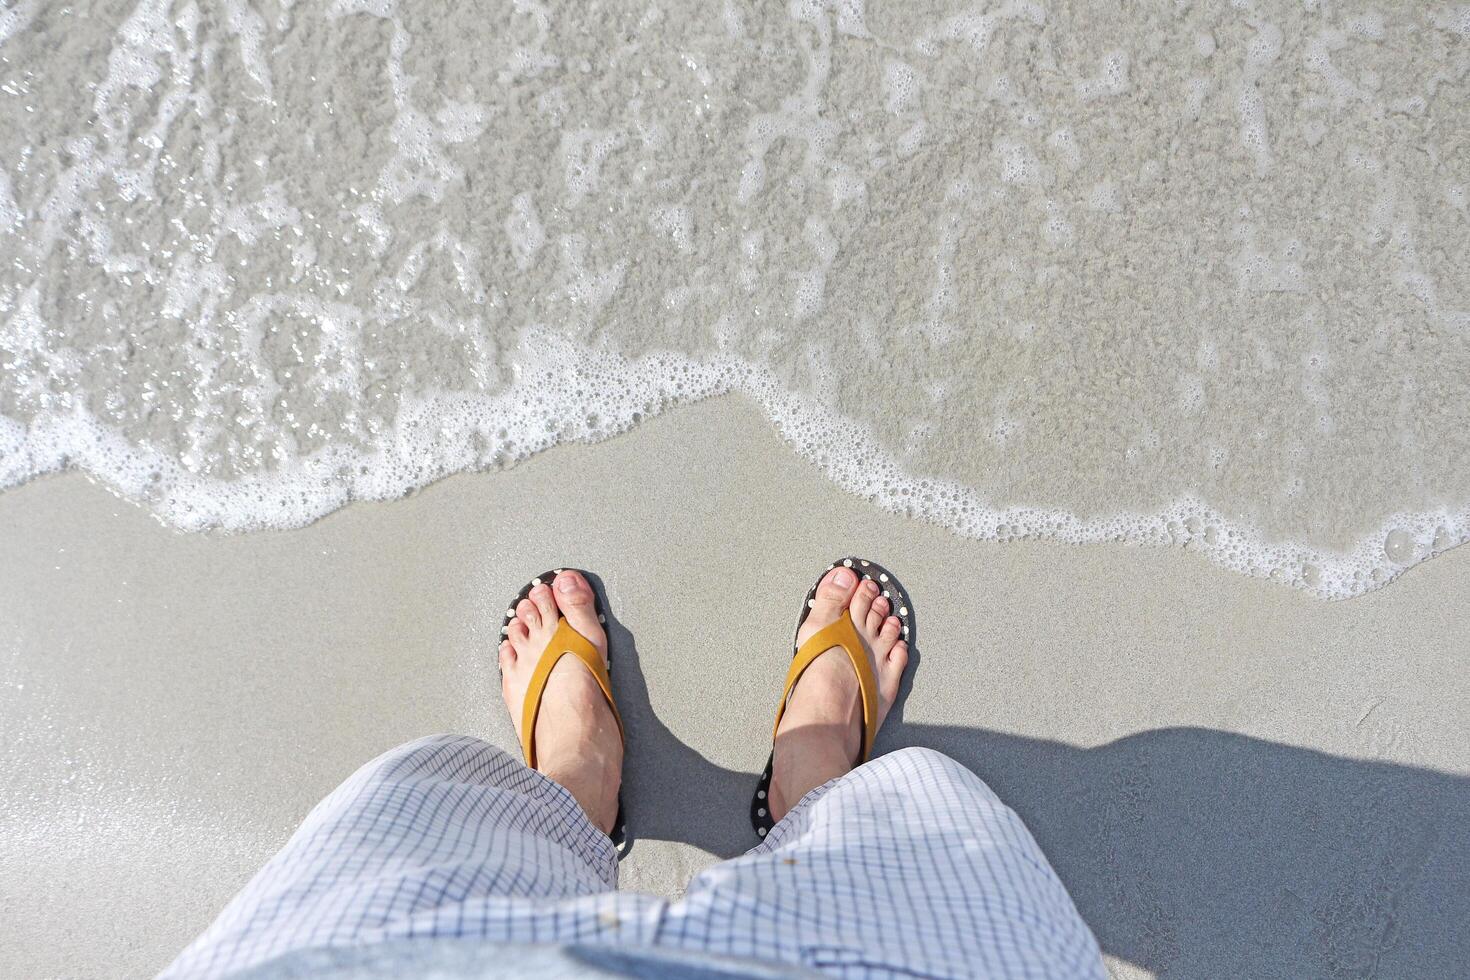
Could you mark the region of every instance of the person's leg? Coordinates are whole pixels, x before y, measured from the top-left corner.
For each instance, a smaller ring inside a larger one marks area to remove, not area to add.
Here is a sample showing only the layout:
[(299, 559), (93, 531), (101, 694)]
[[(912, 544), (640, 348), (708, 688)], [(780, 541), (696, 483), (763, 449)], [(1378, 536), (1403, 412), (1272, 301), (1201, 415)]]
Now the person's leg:
[[(616, 853), (606, 833), (615, 816), (622, 757), (621, 738), (610, 711), (584, 667), (566, 656), (552, 673), (536, 723), (538, 772), (478, 739), (451, 735), (428, 737), (394, 749), (360, 769), (314, 809), (286, 845), (244, 888), (206, 931), (165, 972), (165, 976), (210, 976), (238, 970), (292, 950), (314, 946), (366, 943), (407, 936), (453, 936), (524, 942), (596, 939), (611, 918), (605, 906), (617, 882)], [(519, 611), (500, 652), (504, 695), (516, 724), (530, 674), (555, 625), (559, 604), (571, 624), (606, 654), (605, 634), (593, 611), (591, 589), (581, 576), (570, 571), (557, 578), (558, 590), (538, 587)]]
[[(811, 663), (792, 691), (775, 738), (770, 793), (771, 815), (777, 821), (810, 790), (851, 770), (862, 748), (862, 700), (858, 680), (848, 656), (840, 647), (833, 647)], [(854, 570), (840, 565), (830, 570), (818, 585), (810, 611), (795, 637), (797, 647), (848, 610), (871, 661), (878, 684), (878, 716), (874, 727), (881, 727), (895, 699), (908, 661), (908, 645), (900, 636), (902, 625), (876, 580), (860, 580)]]
[[(605, 832), (610, 831), (616, 818), (623, 760), (622, 734), (611, 708), (590, 671), (573, 657), (565, 656), (553, 667), (535, 723), (537, 770), (569, 789), (595, 824)], [(587, 580), (575, 569), (560, 572), (551, 583), (536, 586), (517, 606), (499, 654), (504, 699), (519, 736), (525, 695), (540, 658), (556, 630), (560, 616), (597, 648), (605, 666), (608, 660), (607, 634), (598, 618), (593, 592)]]
[[(869, 971), (927, 976), (1104, 976), (1096, 942), (1022, 821), (972, 773), (937, 752), (908, 748), (852, 769), (861, 747), (861, 701), (856, 675), (845, 653), (835, 647), (814, 661), (794, 688), (776, 737), (769, 801), (777, 824), (761, 844), (743, 857), (714, 866), (693, 880), (683, 901), (670, 908), (660, 941), (732, 955), (799, 963), (842, 975), (866, 975)], [(797, 645), (849, 609), (879, 682), (879, 725), (894, 702), (908, 657), (898, 624), (877, 587), (839, 566), (821, 581)]]

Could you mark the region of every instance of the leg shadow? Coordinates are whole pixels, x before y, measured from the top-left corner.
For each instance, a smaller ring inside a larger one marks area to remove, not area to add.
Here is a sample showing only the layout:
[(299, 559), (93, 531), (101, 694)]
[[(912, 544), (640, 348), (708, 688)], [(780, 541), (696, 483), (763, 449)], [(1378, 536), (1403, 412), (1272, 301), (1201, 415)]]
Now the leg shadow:
[[(911, 745), (942, 750), (975, 772), (1024, 818), (1107, 953), (1164, 977), (1465, 977), (1470, 958), (1470, 778), (1409, 766), (1357, 760), (1210, 729), (1175, 728), (1146, 731), (1093, 749), (962, 726), (902, 724), (902, 706), (916, 669), (909, 670), (899, 701), (879, 738), (878, 752)], [(718, 766), (674, 736), (652, 709), (633, 636), (608, 612), (614, 683), (630, 740), (638, 745), (624, 777), (630, 836), (687, 843), (722, 858), (741, 854), (755, 843), (745, 809), (758, 775)]]
[(623, 793), (627, 830), (626, 855), (640, 838), (685, 842), (722, 858), (737, 856), (757, 843), (745, 812), (759, 776), (718, 766), (684, 743), (654, 714), (634, 637), (613, 614), (600, 579), (588, 573), (589, 583), (602, 594), (611, 654), (611, 678), (631, 750), (624, 771)]
[(1470, 779), (1425, 769), (1345, 758), (1215, 730), (1177, 728), (1148, 731), (1092, 749), (962, 727), (914, 725), (893, 731), (894, 744), (927, 746), (949, 754), (976, 772), (1024, 818), (1107, 952), (1166, 977), (1464, 977), (1470, 958)]

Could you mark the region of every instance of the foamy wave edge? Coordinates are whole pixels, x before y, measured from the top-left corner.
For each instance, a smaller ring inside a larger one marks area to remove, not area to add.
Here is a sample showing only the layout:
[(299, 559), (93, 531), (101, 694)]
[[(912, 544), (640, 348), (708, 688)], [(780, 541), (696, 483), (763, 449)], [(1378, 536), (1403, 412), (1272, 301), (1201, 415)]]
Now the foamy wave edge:
[[(1232, 571), (1284, 583), (1326, 599), (1348, 598), (1379, 589), (1416, 564), (1470, 540), (1470, 507), (1392, 514), (1345, 552), (1330, 552), (1294, 542), (1266, 542), (1257, 528), (1228, 520), (1205, 502), (1187, 496), (1149, 512), (1126, 512), (1085, 519), (1067, 511), (1028, 506), (992, 507), (972, 488), (951, 481), (911, 477), (879, 447), (864, 424), (836, 415), (820, 398), (787, 390), (767, 368), (721, 353), (703, 361), (666, 351), (635, 358), (579, 350), (550, 335), (532, 333), (538, 367), (519, 371), (514, 385), (498, 395), (451, 393), (403, 398), (393, 433), (369, 451), (332, 447), (289, 461), (269, 474), (226, 480), (198, 475), (158, 450), (130, 443), (82, 407), (41, 416), (26, 425), (0, 414), (0, 488), (14, 487), (44, 474), (78, 468), (178, 529), (244, 531), (302, 527), (356, 500), (394, 500), (450, 474), (506, 466), (565, 441), (594, 442), (628, 430), (644, 417), (720, 394), (740, 392), (761, 405), (784, 440), (841, 488), (893, 513), (937, 523), (966, 538), (998, 541), (1044, 539), (1075, 544), (1109, 542), (1182, 546)], [(1384, 545), (1396, 533), (1404, 561), (1390, 559)]]

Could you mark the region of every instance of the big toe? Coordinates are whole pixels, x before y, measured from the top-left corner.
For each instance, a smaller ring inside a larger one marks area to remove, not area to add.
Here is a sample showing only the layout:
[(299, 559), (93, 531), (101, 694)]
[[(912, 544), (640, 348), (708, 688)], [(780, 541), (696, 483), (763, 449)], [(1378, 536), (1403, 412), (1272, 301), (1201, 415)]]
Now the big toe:
[(811, 606), (812, 612), (807, 619), (818, 627), (824, 626), (837, 620), (844, 609), (848, 607), (859, 581), (857, 574), (849, 567), (839, 564), (825, 575), (818, 584)]
[(557, 574), (553, 586), (556, 605), (573, 629), (592, 642), (606, 660), (607, 655), (606, 634), (596, 608), (595, 596), (589, 583), (583, 575), (575, 570), (568, 569)]

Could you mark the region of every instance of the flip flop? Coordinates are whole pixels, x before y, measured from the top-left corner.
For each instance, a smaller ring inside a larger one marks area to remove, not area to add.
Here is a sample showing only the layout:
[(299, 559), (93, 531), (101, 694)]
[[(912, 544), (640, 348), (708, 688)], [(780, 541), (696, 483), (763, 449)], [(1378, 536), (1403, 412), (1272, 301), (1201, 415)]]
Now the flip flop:
[[(610, 672), (611, 652), (608, 658), (608, 666), (604, 667), (601, 656), (592, 642), (574, 629), (564, 616), (560, 616), (554, 634), (540, 655), (527, 690), (522, 712), (521, 747), (526, 765), (534, 770), (536, 766), (535, 741), (535, 724), (546, 686), (553, 669), (562, 657), (569, 655), (583, 663), (592, 674), (606, 698), (619, 728), (620, 738), (626, 739), (623, 723), (611, 690)], [(551, 585), (555, 577), (565, 570), (559, 568), (542, 573), (524, 586), (509, 604), (501, 629), (502, 637), (506, 636), (517, 605), (529, 596), (530, 591), (540, 584)], [(621, 792), (613, 829), (609, 836), (615, 846), (621, 847), (625, 840), (626, 832)], [(598, 590), (593, 587), (594, 607), (599, 623), (606, 622)], [(592, 585), (587, 573), (582, 571), (583, 577)]]
[[(876, 731), (874, 724), (878, 706), (878, 687), (876, 678), (848, 609), (844, 610), (836, 621), (821, 629), (800, 646), (793, 642), (793, 659), (787, 675), (773, 730), (773, 741), (791, 693), (802, 674), (819, 655), (834, 647), (841, 647), (848, 655), (858, 676), (863, 703), (863, 744), (856, 766), (869, 760)], [(875, 562), (850, 556), (826, 567), (806, 596), (799, 613), (796, 632), (800, 631), (814, 604), (816, 590), (825, 576), (839, 564), (849, 567), (863, 580), (876, 579), (882, 588), (881, 595), (889, 599), (892, 614), (902, 621), (901, 638), (908, 641), (913, 630), (913, 617), (906, 595), (893, 574)], [(759, 837), (764, 838), (774, 826), (769, 810), (769, 794), (774, 754), (772, 753), (758, 784), (750, 809), (751, 822)]]

